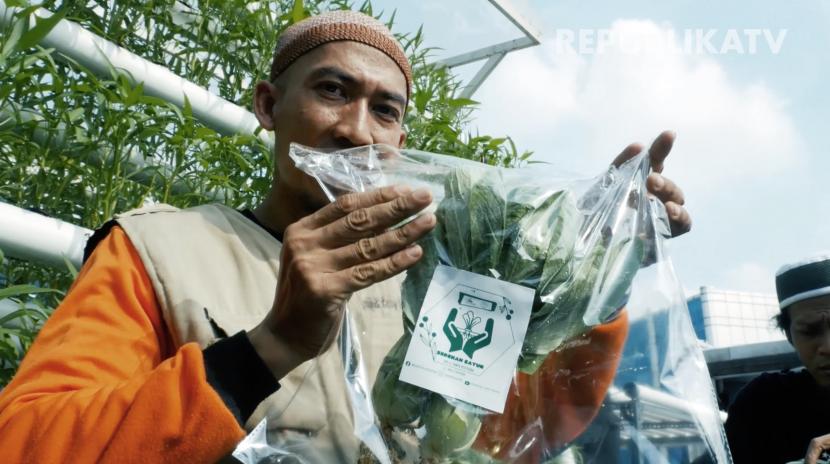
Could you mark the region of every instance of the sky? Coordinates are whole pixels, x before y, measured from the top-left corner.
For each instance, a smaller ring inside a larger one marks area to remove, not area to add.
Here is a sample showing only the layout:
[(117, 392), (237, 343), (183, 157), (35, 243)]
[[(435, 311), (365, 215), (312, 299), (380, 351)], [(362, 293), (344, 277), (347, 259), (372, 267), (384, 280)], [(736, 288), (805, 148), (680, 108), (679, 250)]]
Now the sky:
[[(819, 1), (785, 2), (766, 0), (748, 2), (682, 1), (661, 2), (600, 0), (588, 3), (574, 0), (511, 0), (518, 11), (541, 35), (541, 45), (508, 54), (472, 98), (480, 102), (469, 130), (497, 136), (510, 135), (521, 149), (534, 150), (534, 158), (587, 176), (597, 174), (631, 141), (647, 144), (664, 129), (676, 130), (677, 139), (663, 173), (683, 188), (694, 230), (669, 242), (669, 252), (680, 281), (690, 296), (703, 286), (740, 291), (774, 293), (774, 274), (780, 266), (830, 249), (830, 92), (830, 3)], [(486, 0), (421, 1), (375, 0), (375, 10), (396, 11), (396, 31), (413, 31), (423, 24), (426, 45), (436, 48), (436, 60), (522, 36), (520, 32)], [(460, 78), (469, 79), (481, 64), (456, 69)]]

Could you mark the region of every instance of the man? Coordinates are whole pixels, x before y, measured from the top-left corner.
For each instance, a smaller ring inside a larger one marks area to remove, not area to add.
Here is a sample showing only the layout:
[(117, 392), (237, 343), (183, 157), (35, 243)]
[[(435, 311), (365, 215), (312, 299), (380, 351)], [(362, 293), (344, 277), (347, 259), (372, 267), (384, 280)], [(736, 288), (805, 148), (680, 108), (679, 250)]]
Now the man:
[[(356, 307), (380, 302), (379, 317), (400, 319), (400, 273), (417, 262), (422, 252), (415, 242), (435, 227), (435, 215), (427, 214), (395, 231), (385, 230), (430, 205), (430, 193), (399, 186), (345, 196), (329, 205), (313, 180), (295, 169), (287, 154), (291, 142), (322, 148), (344, 148), (376, 143), (403, 146), (406, 137), (401, 125), (412, 84), (410, 67), (401, 47), (381, 22), (355, 12), (334, 12), (310, 18), (287, 29), (278, 42), (269, 81), (256, 84), (253, 109), (263, 128), (276, 132), (276, 173), (270, 193), (255, 211), (242, 213), (214, 204), (181, 211), (162, 206), (121, 215), (90, 240), (90, 255), (68, 295), (42, 330), (13, 380), (0, 397), (0, 448), (9, 462), (212, 462), (230, 452), (249, 428), (266, 414), (281, 443), (314, 443), (316, 462), (354, 462), (356, 450), (347, 396), (336, 349), (329, 349), (340, 325), (344, 301)], [(649, 190), (666, 204), (675, 234), (687, 231), (691, 224), (680, 189), (659, 174), (675, 135), (664, 132), (650, 148), (655, 172), (649, 179)], [(388, 347), (383, 340), (372, 340), (364, 348), (370, 377)], [(619, 164), (642, 150), (632, 144), (613, 161)]]
[(804, 366), (804, 370), (761, 375), (748, 384), (738, 395), (729, 409), (726, 431), (735, 464), (763, 462), (782, 463), (804, 459), (804, 463), (815, 464), (823, 451), (830, 451), (830, 255), (824, 255), (783, 267), (776, 274), (776, 287), (781, 310), (776, 321), (794, 348)]

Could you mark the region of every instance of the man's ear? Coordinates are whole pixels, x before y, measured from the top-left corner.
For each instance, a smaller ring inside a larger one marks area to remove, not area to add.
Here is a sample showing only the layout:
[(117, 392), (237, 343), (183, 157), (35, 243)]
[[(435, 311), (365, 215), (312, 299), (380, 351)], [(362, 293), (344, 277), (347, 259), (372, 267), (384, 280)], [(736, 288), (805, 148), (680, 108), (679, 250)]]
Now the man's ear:
[(282, 99), (284, 92), (278, 86), (266, 81), (261, 81), (257, 83), (254, 91), (253, 104), (254, 113), (260, 124), (263, 129), (271, 131), (275, 129), (274, 114), (274, 106)]

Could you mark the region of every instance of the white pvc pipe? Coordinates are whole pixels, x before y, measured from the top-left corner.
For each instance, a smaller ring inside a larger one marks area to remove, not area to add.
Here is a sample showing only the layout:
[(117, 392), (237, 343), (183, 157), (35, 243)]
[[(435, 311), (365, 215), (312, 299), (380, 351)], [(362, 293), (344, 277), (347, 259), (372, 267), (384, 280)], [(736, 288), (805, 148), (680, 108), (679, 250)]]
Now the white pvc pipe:
[(91, 230), (66, 222), (22, 209), (6, 203), (0, 202), (0, 248), (9, 257), (36, 262), (58, 269), (66, 269), (65, 257), (77, 268), (81, 267), (84, 248), (88, 237), (92, 234)]
[[(160, 98), (183, 108), (186, 95), (190, 103), (194, 116), (206, 125), (221, 133), (228, 135), (250, 133), (254, 132), (259, 126), (257, 119), (252, 113), (241, 107), (213, 94), (204, 88), (178, 76), (164, 67), (151, 62), (85, 29), (76, 23), (64, 19), (59, 22), (41, 42), (41, 46), (54, 49), (84, 66), (99, 76), (110, 76), (110, 66), (123, 71), (136, 83), (143, 82), (145, 94)], [(5, 2), (0, 2), (0, 20), (7, 22), (12, 18), (12, 11), (5, 6)], [(259, 137), (271, 147), (273, 143), (268, 131), (261, 131)], [(50, 17), (52, 13), (42, 8), (36, 10), (34, 14), (41, 17)], [(32, 24), (36, 18), (31, 17)]]
[(694, 403), (642, 385), (635, 384), (637, 395), (641, 401), (672, 410), (685, 412), (693, 416), (710, 416), (716, 413), (718, 418), (721, 422), (725, 422), (727, 416), (725, 412), (721, 411), (713, 411), (700, 404)]

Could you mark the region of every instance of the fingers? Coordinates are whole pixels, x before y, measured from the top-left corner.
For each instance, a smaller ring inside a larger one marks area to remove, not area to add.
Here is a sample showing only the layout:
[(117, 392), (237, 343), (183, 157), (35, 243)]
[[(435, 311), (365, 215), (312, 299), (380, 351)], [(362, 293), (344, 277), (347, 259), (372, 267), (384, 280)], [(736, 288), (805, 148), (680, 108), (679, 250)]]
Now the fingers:
[(612, 162), (613, 166), (618, 168), (627, 161), (634, 157), (638, 154), (643, 150), (643, 146), (638, 143), (632, 143), (625, 148)]
[(669, 219), (671, 229), (672, 237), (676, 237), (684, 234), (690, 231), (692, 226), (692, 221), (688, 211), (677, 203), (667, 202), (665, 204), (666, 211)]
[[(652, 170), (658, 173), (662, 172), (664, 167), (664, 161), (670, 152), (677, 135), (672, 131), (664, 131), (656, 138), (649, 149), (649, 153)], [(612, 162), (613, 166), (619, 167), (627, 161), (634, 157), (642, 151), (643, 147), (640, 143), (633, 143), (626, 147)]]
[(324, 226), (344, 217), (353, 212), (361, 209), (384, 203), (389, 202), (401, 196), (408, 195), (412, 190), (405, 186), (388, 186), (370, 192), (352, 193), (341, 196), (334, 202), (320, 209), (314, 213), (302, 219), (300, 223), (304, 226), (310, 229), (316, 229)]
[(332, 275), (332, 282), (343, 288), (337, 289), (344, 293), (353, 293), (394, 276), (414, 265), (421, 257), (423, 252), (419, 244), (399, 251), (386, 258), (365, 263), (342, 270)]
[(683, 192), (674, 182), (658, 173), (651, 173), (647, 179), (647, 190), (664, 204), (670, 223), (672, 236), (675, 237), (690, 232), (692, 223), (691, 218), (688, 212), (683, 206), (685, 203), (685, 198)]
[(654, 141), (649, 149), (649, 154), (651, 163), (651, 167), (654, 172), (661, 173), (664, 167), (664, 161), (669, 154), (677, 135), (672, 131), (664, 131)]
[(683, 192), (673, 181), (657, 173), (651, 173), (648, 177), (646, 182), (648, 192), (655, 196), (664, 203), (671, 202), (681, 205), (685, 205), (685, 200)]
[(814, 438), (810, 442), (804, 460), (804, 464), (816, 464), (823, 451), (826, 449), (830, 449), (830, 435), (826, 435)]
[(423, 215), (403, 226), (373, 237), (362, 238), (356, 242), (334, 250), (333, 254), (334, 266), (339, 269), (343, 269), (363, 263), (377, 260), (390, 255), (409, 246), (425, 235), (436, 226), (436, 218), (434, 214), (429, 213)]
[[(353, 210), (343, 217), (325, 226), (320, 229), (321, 237), (320, 246), (333, 248), (352, 244), (362, 238), (370, 237), (399, 223), (426, 208), (432, 202), (432, 197), (429, 191), (425, 189), (419, 189), (406, 195), (399, 196), (390, 201), (363, 208)], [(401, 234), (412, 229), (401, 228)]]

